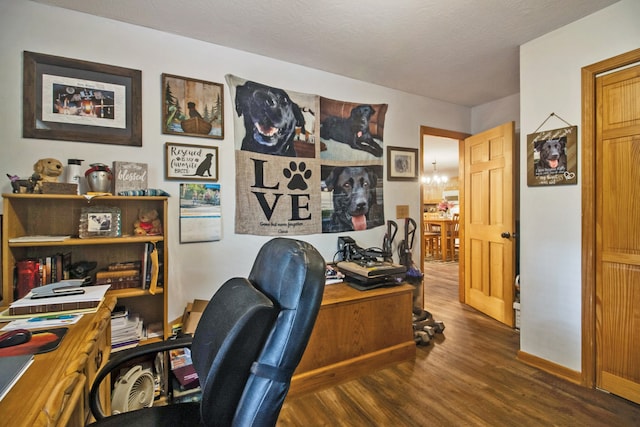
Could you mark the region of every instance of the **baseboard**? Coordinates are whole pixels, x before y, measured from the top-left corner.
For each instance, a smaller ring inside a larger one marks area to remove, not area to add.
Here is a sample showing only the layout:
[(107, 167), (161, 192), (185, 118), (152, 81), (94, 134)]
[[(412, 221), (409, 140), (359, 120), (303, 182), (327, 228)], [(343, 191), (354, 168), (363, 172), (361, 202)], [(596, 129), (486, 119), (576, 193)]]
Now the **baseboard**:
[(517, 356), (518, 360), (528, 365), (539, 369), (558, 377), (579, 385), (582, 385), (582, 376), (581, 372), (575, 371), (541, 358), (522, 351), (518, 351)]
[(416, 354), (416, 345), (413, 340), (407, 342), (333, 364), (309, 371), (294, 375), (292, 379), (288, 397), (296, 396), (330, 386), (335, 385), (393, 364), (414, 359)]

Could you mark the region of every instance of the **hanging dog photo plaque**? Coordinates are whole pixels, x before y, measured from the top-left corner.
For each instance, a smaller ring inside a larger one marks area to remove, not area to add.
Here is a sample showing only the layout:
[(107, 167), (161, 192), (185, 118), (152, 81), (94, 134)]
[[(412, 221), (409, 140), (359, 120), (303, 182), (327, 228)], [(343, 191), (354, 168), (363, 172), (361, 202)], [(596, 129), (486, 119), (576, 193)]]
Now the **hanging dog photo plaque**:
[(527, 180), (528, 186), (567, 185), (577, 184), (577, 125), (563, 128), (537, 132), (527, 135)]

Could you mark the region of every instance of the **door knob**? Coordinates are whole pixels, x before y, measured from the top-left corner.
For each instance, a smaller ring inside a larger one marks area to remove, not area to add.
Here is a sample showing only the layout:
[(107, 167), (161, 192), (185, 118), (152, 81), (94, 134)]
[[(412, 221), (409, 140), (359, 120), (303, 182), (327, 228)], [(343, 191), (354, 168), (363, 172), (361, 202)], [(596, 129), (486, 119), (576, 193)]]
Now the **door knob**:
[(501, 237), (507, 239), (511, 237), (511, 234), (508, 232), (502, 232), (501, 235)]

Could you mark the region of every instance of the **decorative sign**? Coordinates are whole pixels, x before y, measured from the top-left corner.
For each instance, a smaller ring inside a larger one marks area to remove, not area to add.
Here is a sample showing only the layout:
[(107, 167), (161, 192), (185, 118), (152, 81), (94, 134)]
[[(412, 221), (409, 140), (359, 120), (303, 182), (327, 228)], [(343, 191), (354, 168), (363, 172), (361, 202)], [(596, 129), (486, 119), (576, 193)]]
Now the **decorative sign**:
[(145, 190), (148, 188), (147, 179), (148, 165), (145, 163), (139, 163), (119, 161), (114, 161), (113, 164), (114, 188), (114, 193), (117, 195), (124, 191), (133, 190)]
[(167, 179), (195, 180), (218, 181), (218, 147), (194, 145), (170, 143), (166, 143), (166, 164), (165, 173)]
[(537, 132), (527, 135), (527, 182), (529, 186), (566, 185), (577, 184), (577, 125), (563, 128)]

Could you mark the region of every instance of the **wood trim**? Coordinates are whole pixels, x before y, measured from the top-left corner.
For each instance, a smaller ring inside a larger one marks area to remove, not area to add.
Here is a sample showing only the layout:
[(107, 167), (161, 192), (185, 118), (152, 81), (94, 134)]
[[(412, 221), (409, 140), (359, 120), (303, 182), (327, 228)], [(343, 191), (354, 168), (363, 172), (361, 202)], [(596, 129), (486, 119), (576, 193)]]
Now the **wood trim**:
[(331, 385), (335, 385), (372, 372), (389, 365), (406, 361), (413, 360), (416, 355), (416, 345), (414, 341), (410, 341), (393, 346), (346, 360), (295, 375), (292, 378), (288, 397), (296, 396), (323, 388)]
[(598, 74), (617, 69), (640, 61), (640, 48), (599, 62), (582, 68), (582, 239), (582, 365), (581, 384), (587, 387), (594, 388), (596, 379), (595, 312), (596, 251), (595, 214), (596, 186), (595, 160), (596, 142), (596, 111), (595, 107), (596, 97), (596, 88), (595, 81)]
[(516, 358), (522, 362), (528, 365), (544, 371), (573, 383), (580, 385), (582, 381), (581, 373), (567, 368), (563, 366), (538, 357), (522, 351), (518, 351)]
[[(450, 138), (459, 140), (459, 177), (458, 181), (459, 189), (459, 196), (460, 216), (459, 221), (460, 225), (459, 232), (460, 235), (459, 240), (460, 244), (459, 249), (459, 254), (464, 254), (464, 180), (459, 178), (464, 176), (464, 147), (465, 141), (471, 134), (426, 126), (420, 126), (419, 158), (420, 156), (419, 176), (424, 175), (424, 153), (423, 149), (424, 139), (425, 135)], [(464, 278), (464, 271), (465, 265), (463, 256), (459, 256), (459, 301), (464, 303), (465, 299)], [(424, 251), (424, 224), (420, 215), (420, 260), (424, 260), (425, 256)], [(424, 205), (424, 193), (421, 183), (420, 190), (420, 214), (422, 215), (422, 208)], [(423, 301), (424, 306), (424, 292), (421, 292)]]

